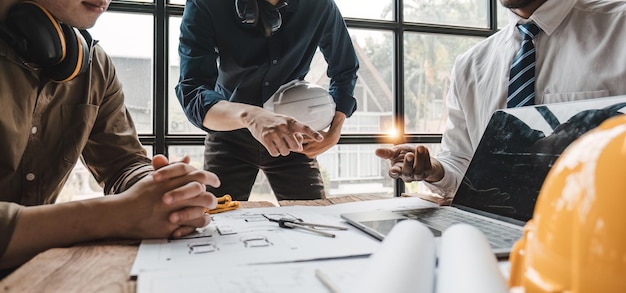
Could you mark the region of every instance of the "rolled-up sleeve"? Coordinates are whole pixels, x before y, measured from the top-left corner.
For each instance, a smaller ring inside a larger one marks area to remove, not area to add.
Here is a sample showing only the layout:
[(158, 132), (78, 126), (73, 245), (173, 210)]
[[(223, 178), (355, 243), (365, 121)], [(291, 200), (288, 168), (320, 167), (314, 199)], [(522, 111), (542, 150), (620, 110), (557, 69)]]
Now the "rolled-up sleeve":
[(15, 227), (17, 218), (21, 209), (20, 205), (14, 203), (4, 202), (0, 202), (0, 256), (1, 258), (4, 254), (12, 237)]
[(359, 68), (359, 62), (343, 18), (338, 9), (331, 0), (330, 2), (333, 7), (332, 12), (329, 16), (324, 36), (320, 42), (320, 50), (324, 55), (328, 64), (327, 74), (331, 79), (329, 88), (329, 92), (334, 99), (337, 105), (337, 110), (345, 114), (348, 118), (357, 110), (357, 100), (353, 97), (357, 79), (357, 72)]

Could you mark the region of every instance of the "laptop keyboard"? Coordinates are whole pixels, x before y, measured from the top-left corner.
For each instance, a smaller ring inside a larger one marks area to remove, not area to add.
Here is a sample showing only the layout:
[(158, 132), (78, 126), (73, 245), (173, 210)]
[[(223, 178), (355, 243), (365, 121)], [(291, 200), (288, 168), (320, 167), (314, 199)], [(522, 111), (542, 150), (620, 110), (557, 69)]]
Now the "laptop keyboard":
[(407, 217), (419, 221), (435, 229), (443, 232), (447, 228), (454, 224), (463, 223), (472, 225), (479, 229), (485, 236), (492, 248), (510, 248), (516, 241), (522, 237), (522, 229), (515, 229), (508, 226), (486, 220), (451, 209), (433, 208), (428, 209), (424, 209), (401, 211), (397, 211)]

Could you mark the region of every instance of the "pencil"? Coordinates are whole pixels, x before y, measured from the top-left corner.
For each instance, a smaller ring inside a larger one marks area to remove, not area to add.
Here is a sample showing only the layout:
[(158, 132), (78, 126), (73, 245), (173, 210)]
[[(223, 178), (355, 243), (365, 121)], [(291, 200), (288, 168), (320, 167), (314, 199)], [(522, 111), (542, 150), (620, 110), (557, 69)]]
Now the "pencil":
[(338, 285), (326, 274), (321, 270), (320, 269), (316, 269), (315, 271), (315, 275), (326, 288), (332, 293), (340, 293), (341, 291)]

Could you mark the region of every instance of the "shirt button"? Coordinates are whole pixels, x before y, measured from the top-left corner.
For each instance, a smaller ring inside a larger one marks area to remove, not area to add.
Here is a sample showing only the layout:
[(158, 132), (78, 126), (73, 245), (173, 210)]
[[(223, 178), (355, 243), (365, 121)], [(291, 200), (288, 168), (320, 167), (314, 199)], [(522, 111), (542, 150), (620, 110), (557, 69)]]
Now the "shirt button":
[(31, 133), (34, 134), (36, 134), (38, 130), (36, 126), (33, 126), (31, 129)]
[(270, 84), (270, 82), (266, 82), (268, 81), (264, 82), (264, 86), (269, 86)]
[(29, 173), (26, 175), (26, 179), (29, 181), (33, 181), (35, 178), (35, 174), (31, 173)]
[(272, 59), (272, 64), (277, 64), (278, 62), (278, 60), (274, 59), (273, 61)]

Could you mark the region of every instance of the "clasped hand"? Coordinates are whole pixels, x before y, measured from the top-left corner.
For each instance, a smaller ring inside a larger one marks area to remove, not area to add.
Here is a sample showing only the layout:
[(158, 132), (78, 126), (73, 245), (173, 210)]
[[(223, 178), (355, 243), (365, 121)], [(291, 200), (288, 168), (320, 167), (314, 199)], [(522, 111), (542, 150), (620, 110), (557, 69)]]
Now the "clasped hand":
[(270, 155), (276, 157), (280, 155), (285, 157), (291, 152), (302, 152), (304, 136), (310, 137), (313, 141), (320, 142), (325, 138), (322, 135), (307, 125), (302, 123), (291, 117), (274, 113), (258, 107), (255, 112), (246, 119), (247, 126), (254, 138), (262, 144), (266, 148)]
[(189, 164), (189, 158), (185, 157), (181, 162), (170, 162), (163, 155), (156, 155), (153, 160), (153, 166), (156, 171), (151, 175), (142, 179), (121, 195), (129, 200), (127, 206), (132, 209), (127, 220), (130, 226), (127, 231), (130, 238), (164, 238), (169, 237), (178, 238), (189, 234), (198, 228), (208, 225), (210, 221), (210, 216), (204, 212), (206, 208), (215, 208), (217, 201), (214, 195), (206, 191), (206, 185), (217, 187), (221, 184), (216, 175), (208, 171), (198, 170)]

